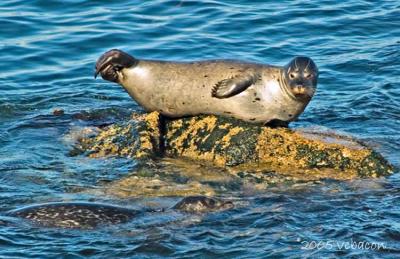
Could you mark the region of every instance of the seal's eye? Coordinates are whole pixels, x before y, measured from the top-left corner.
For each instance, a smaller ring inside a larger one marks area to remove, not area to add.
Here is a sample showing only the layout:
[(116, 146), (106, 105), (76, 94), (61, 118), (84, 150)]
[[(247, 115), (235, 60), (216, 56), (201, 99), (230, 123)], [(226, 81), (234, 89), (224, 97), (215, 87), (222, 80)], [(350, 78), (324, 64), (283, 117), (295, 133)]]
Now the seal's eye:
[(289, 76), (290, 79), (294, 79), (295, 78), (295, 74), (294, 73), (290, 73)]
[(304, 73), (304, 77), (307, 79), (309, 79), (313, 77), (313, 74), (311, 73)]

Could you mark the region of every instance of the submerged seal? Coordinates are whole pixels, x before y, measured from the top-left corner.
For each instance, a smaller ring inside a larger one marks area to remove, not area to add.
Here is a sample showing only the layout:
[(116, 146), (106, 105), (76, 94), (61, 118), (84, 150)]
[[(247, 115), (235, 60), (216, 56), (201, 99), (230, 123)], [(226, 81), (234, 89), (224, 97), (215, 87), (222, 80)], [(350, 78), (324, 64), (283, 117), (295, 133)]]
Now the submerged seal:
[[(21, 218), (26, 219), (37, 225), (47, 227), (75, 228), (84, 229), (92, 229), (99, 226), (126, 223), (146, 212), (159, 212), (155, 210), (142, 211), (111, 205), (96, 203), (74, 202), (56, 202), (33, 205), (9, 211), (6, 216)], [(188, 196), (171, 208), (185, 212), (203, 212), (227, 209), (233, 207), (232, 202), (224, 201), (214, 198), (202, 196)]]
[(14, 210), (7, 213), (7, 216), (17, 217), (26, 219), (40, 226), (70, 228), (80, 228), (87, 229), (94, 228), (100, 225), (118, 224), (127, 222), (140, 214), (140, 211), (111, 205), (95, 203), (79, 203), (71, 202), (67, 203), (59, 202), (54, 203), (48, 203), (29, 206)]
[(173, 208), (174, 209), (183, 211), (188, 212), (202, 212), (219, 210), (223, 210), (233, 208), (233, 203), (230, 201), (225, 201), (213, 198), (202, 196), (188, 196), (190, 197), (186, 197), (176, 204)]
[(316, 89), (318, 74), (318, 69), (314, 62), (308, 57), (296, 57), (283, 67), (253, 63), (248, 63), (229, 60), (216, 60), (192, 62), (174, 62), (150, 60), (139, 60), (120, 50), (114, 49), (103, 54), (96, 63), (95, 77), (100, 73), (103, 79), (118, 83), (124, 87), (131, 97), (148, 111), (157, 111), (166, 116), (174, 118), (193, 115), (210, 114), (228, 116), (256, 123), (264, 124), (275, 120), (285, 122), (293, 121), (302, 113), (314, 94)]

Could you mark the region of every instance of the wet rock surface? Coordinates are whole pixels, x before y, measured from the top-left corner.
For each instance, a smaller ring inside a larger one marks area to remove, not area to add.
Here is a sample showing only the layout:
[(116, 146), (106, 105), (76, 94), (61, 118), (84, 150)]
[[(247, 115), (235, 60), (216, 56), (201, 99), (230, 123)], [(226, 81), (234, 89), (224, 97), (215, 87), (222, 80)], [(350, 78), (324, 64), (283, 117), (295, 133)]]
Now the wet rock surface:
[(134, 114), (131, 120), (105, 127), (99, 130), (98, 134), (80, 138), (75, 149), (91, 157), (122, 156), (136, 159), (138, 163), (136, 169), (124, 178), (105, 185), (101, 190), (105, 194), (121, 197), (154, 196), (177, 196), (200, 195), (212, 196), (221, 194), (228, 190), (233, 191), (246, 190), (252, 192), (282, 183), (294, 183), (312, 181), (319, 181), (325, 179), (346, 180), (358, 178), (387, 176), (393, 172), (392, 166), (379, 154), (364, 144), (350, 137), (328, 132), (322, 132), (307, 130), (293, 130), (285, 128), (271, 128), (259, 126), (232, 119), (213, 116), (202, 116), (170, 120), (160, 118), (159, 113), (153, 113), (140, 115)]
[(131, 120), (120, 124), (114, 124), (102, 129), (98, 135), (81, 139), (78, 143), (77, 147), (91, 157), (99, 157), (111, 155), (125, 156), (138, 159), (153, 157), (163, 157), (184, 158), (209, 163), (214, 166), (223, 167), (240, 177), (254, 171), (259, 176), (277, 174), (312, 180), (324, 178), (343, 179), (351, 179), (357, 177), (377, 177), (390, 174), (393, 170), (392, 166), (379, 154), (362, 143), (350, 137), (331, 133), (301, 130), (293, 130), (285, 128), (271, 128), (259, 126), (232, 119), (214, 116), (201, 116), (170, 120), (161, 119), (159, 114), (155, 112), (150, 114), (134, 115)]

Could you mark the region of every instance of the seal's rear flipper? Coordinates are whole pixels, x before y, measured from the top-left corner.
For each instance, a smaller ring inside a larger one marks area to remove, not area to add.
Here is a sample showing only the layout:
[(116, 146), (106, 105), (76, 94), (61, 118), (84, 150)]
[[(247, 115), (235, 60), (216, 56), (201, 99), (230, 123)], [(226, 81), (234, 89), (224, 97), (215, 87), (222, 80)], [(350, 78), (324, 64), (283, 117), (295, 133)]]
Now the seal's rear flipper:
[(259, 73), (256, 73), (252, 72), (254, 73), (249, 73), (241, 74), (229, 79), (225, 79), (218, 82), (214, 87), (211, 94), (212, 96), (213, 97), (221, 99), (224, 98), (228, 98), (242, 92), (252, 85), (258, 81), (261, 77)]
[(94, 77), (96, 78), (99, 73), (100, 73), (103, 79), (113, 82), (118, 82), (118, 72), (124, 68), (132, 67), (138, 63), (136, 59), (128, 54), (120, 50), (116, 49), (111, 50), (106, 52), (97, 60), (95, 68), (95, 72)]

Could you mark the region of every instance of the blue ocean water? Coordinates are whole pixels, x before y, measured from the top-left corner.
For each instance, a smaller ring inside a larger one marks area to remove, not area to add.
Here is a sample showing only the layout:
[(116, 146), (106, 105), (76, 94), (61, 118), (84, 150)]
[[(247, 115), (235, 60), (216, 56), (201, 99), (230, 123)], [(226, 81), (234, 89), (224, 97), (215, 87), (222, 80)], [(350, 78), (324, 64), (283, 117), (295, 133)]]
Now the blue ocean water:
[[(55, 1), (36, 0), (32, 1), (4, 0), (0, 5), (0, 212), (33, 203), (66, 200), (90, 200), (110, 202), (125, 205), (140, 203), (137, 199), (122, 200), (79, 193), (80, 189), (95, 188), (101, 183), (120, 178), (134, 168), (135, 161), (115, 158), (95, 159), (67, 155), (72, 147), (65, 136), (74, 126), (106, 124), (125, 117), (132, 111), (140, 109), (119, 86), (93, 77), (95, 60), (106, 50), (119, 48), (139, 58), (174, 60), (234, 59), (284, 65), (295, 55), (311, 56), (321, 69), (318, 91), (304, 113), (291, 127), (324, 127), (353, 135), (370, 144), (396, 166), (400, 165), (400, 3), (396, 1), (246, 1), (242, 0), (222, 1), (166, 1), (91, 1), (79, 0)], [(251, 195), (234, 194), (248, 204), (227, 212), (207, 214), (194, 224), (164, 224), (175, 216), (152, 216), (157, 225), (140, 220), (129, 228), (101, 229), (94, 231), (73, 231), (4, 224), (0, 228), (0, 258), (93, 257), (197, 257), (252, 258), (256, 257), (295, 258), (305, 257), (396, 258), (400, 252), (400, 177), (396, 174), (383, 179), (342, 182), (332, 181), (292, 186), (282, 186)], [(385, 246), (379, 249), (345, 247), (353, 242), (381, 243)], [(52, 116), (54, 108), (65, 109), (65, 116)], [(72, 115), (78, 113), (86, 115), (77, 118)]]

